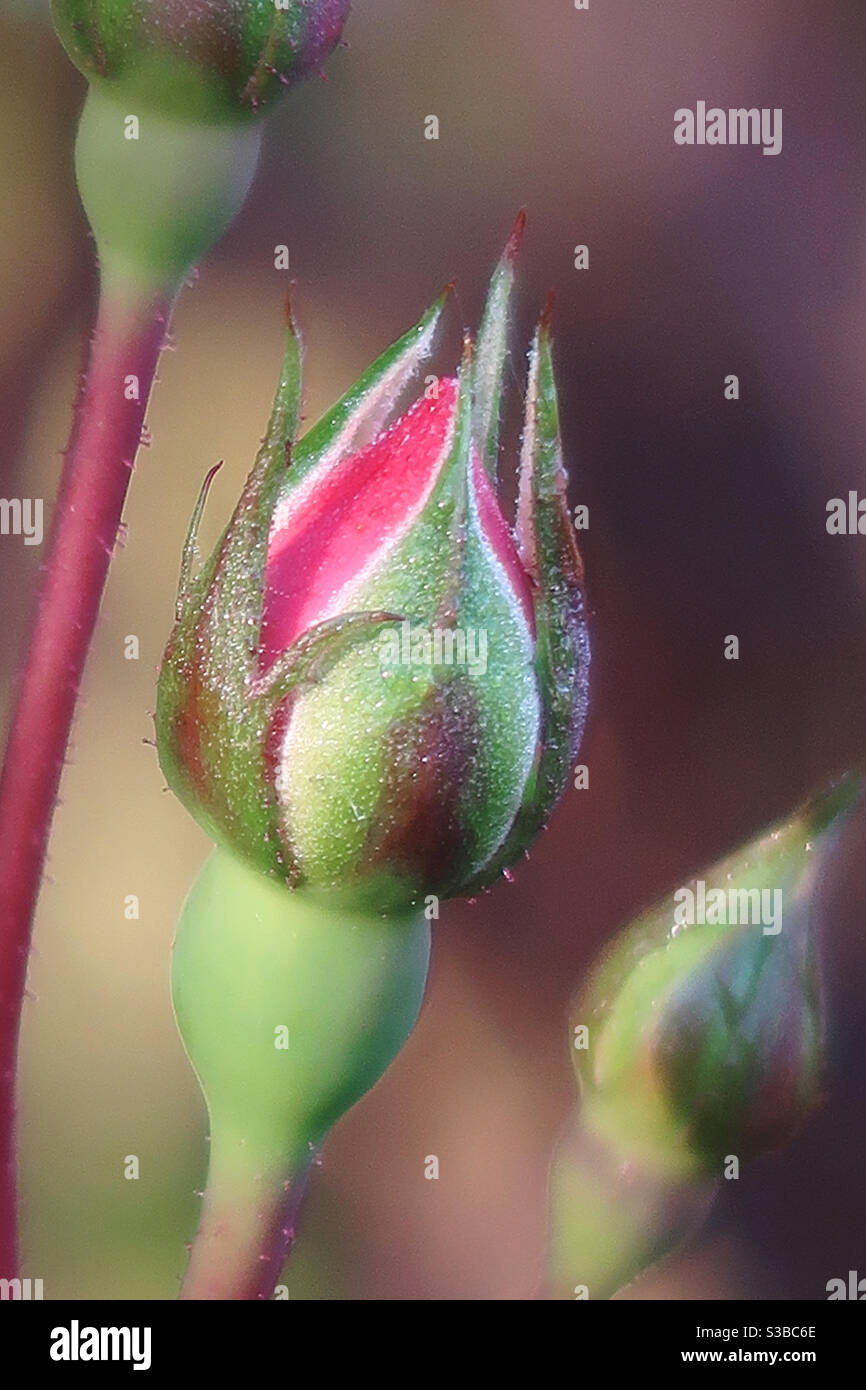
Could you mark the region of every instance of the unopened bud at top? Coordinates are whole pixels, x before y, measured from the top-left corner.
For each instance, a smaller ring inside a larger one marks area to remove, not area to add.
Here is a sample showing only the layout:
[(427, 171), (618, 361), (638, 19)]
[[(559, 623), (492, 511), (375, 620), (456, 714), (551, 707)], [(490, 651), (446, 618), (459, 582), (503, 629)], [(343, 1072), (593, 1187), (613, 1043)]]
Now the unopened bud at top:
[(234, 120), (257, 116), (282, 91), (318, 71), (339, 40), (350, 6), (349, 0), (52, 0), (53, 23), (70, 57), (92, 83), (102, 85), (166, 116)]

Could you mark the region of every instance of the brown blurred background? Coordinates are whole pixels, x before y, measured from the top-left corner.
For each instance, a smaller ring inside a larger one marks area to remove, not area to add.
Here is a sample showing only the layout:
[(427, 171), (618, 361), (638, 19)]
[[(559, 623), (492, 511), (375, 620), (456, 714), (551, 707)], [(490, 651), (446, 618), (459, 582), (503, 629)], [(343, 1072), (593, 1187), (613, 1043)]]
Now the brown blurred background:
[[(594, 0), (586, 13), (567, 0), (360, 0), (327, 77), (292, 95), (269, 128), (264, 161), (246, 211), (181, 298), (149, 418), (153, 446), (142, 451), (71, 749), (38, 919), (23, 1040), (21, 1112), (26, 1274), (44, 1278), (46, 1297), (174, 1297), (206, 1162), (202, 1105), (172, 1024), (167, 981), (170, 942), (182, 898), (207, 850), (206, 840), (164, 789), (150, 738), (155, 673), (170, 625), (181, 544), (202, 474), (219, 457), (227, 461), (213, 492), (210, 535), (234, 502), (264, 426), (280, 355), (285, 274), (273, 269), (274, 245), (288, 243), (307, 355), (307, 415), (313, 419), (454, 275), (460, 291), (442, 363), (458, 353), (461, 323), (476, 324), (489, 271), (520, 205), (530, 213), (512, 361), (518, 383), (534, 315), (554, 285), (558, 366), (573, 500), (590, 506), (587, 558), (594, 631), (592, 713), (584, 753), (591, 789), (569, 794), (514, 883), (442, 912), (424, 1015), (403, 1054), (380, 1085), (332, 1133), (308, 1198), (287, 1280), (293, 1298), (493, 1299), (533, 1297), (543, 1256), (548, 1154), (574, 1095), (565, 1028), (566, 1001), (602, 942), (637, 910), (864, 756), (866, 539), (825, 534), (826, 500), (866, 486), (866, 18), (861, 3), (805, 0)], [(84, 85), (55, 42), (41, 4), (5, 1), (0, 30), (0, 495), (52, 497), (95, 297), (94, 257), (72, 183), (71, 145)], [(827, 892), (826, 952), (833, 1043), (826, 1106), (795, 1145), (728, 1184), (701, 1236), (630, 1294), (647, 1298), (822, 1298), (828, 1278), (866, 1269), (864, 911), (863, 818), (848, 837)], [(784, 108), (784, 152), (675, 147), (672, 112), (697, 102)], [(0, 539), (3, 687), (6, 698), (23, 642), (40, 552)], [(722, 660), (726, 634), (740, 636), (740, 662)], [(724, 401), (723, 378), (740, 375), (741, 401)], [(124, 1155), (140, 1156), (141, 1180), (123, 1180)], [(590, 246), (590, 270), (573, 269), (575, 244)], [(140, 896), (140, 921), (124, 920), (125, 895)], [(439, 1155), (441, 1180), (424, 1180), (424, 1157)], [(140, 637), (141, 660), (124, 660), (125, 635)], [(424, 140), (426, 115), (440, 117), (440, 141)]]

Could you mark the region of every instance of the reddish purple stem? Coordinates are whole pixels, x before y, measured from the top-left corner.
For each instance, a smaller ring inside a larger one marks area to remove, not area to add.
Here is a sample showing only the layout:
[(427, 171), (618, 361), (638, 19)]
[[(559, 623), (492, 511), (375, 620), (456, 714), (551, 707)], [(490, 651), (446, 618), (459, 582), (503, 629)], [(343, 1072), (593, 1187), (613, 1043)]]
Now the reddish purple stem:
[[(109, 294), (104, 296), (92, 345), (89, 366), (67, 452), (46, 560), (41, 575), (35, 621), (19, 682), (0, 786), (0, 1277), (14, 1277), (17, 1264), (15, 1131), (15, 1076), (19, 1028), (32, 925), (53, 814), (78, 692), (122, 515), (150, 391), (171, 308), (170, 298), (131, 299)], [(138, 400), (128, 398), (136, 393), (129, 377), (136, 377)]]
[(270, 1299), (295, 1238), (295, 1222), (304, 1195), (313, 1155), (294, 1175), (279, 1173), (226, 1176), (210, 1165), (201, 1219), (178, 1297), (185, 1301), (250, 1301)]

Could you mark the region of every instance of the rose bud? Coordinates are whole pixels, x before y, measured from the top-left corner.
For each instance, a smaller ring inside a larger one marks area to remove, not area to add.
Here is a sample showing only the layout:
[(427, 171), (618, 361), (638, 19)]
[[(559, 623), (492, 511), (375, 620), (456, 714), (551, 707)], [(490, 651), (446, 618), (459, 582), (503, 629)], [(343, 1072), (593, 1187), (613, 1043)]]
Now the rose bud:
[(317, 70), (338, 42), (349, 8), (347, 0), (95, 0), (51, 0), (55, 28), (68, 53), (90, 83), (76, 138), (75, 161), (79, 194), (96, 241), (104, 297), (121, 305), (156, 296), (172, 302), (189, 272), (224, 232), (244, 203), (256, 170), (262, 136), (261, 114), (271, 109), (278, 94)]
[(423, 993), (436, 895), (469, 891), (493, 879), (520, 854), (549, 813), (567, 778), (584, 723), (588, 656), (580, 567), (567, 512), (547, 318), (538, 331), (531, 357), (516, 537), (512, 539), (495, 494), (500, 402), (518, 227), (496, 272), (477, 345), (468, 345), (456, 378), (428, 378), (424, 395), (392, 425), (384, 423), (401, 391), (429, 354), (443, 301), (382, 356), (325, 418), (298, 442), (299, 347), (291, 330), (276, 402), (259, 456), (228, 527), (199, 575), (192, 576), (196, 532), (213, 469), (193, 517), (182, 566), (177, 618), (160, 675), (156, 721), (161, 764), (171, 787), (218, 844), (186, 902), (174, 944), (173, 995), (178, 1026), (207, 1102), (211, 1128), (210, 1174), (182, 1298), (266, 1298), (279, 1274), (312, 1158), (331, 1126), (380, 1077), (414, 1024)]
[(582, 1112), (585, 1122), (621, 1152), (661, 1173), (721, 1176), (728, 1159), (745, 1160), (782, 1145), (802, 1126), (820, 1093), (824, 1028), (816, 935), (816, 885), (834, 837), (835, 823), (852, 799), (857, 784), (847, 778), (827, 794), (721, 862), (640, 917), (614, 944), (573, 1012), (574, 1037), (586, 1042), (572, 1051), (583, 1091)]
[[(254, 470), (224, 536), (196, 580), (185, 565), (175, 625), (158, 685), (157, 732), (162, 767), (173, 790), (214, 839), (287, 885), (338, 891), (385, 911), (486, 886), (523, 853), (562, 792), (581, 737), (587, 698), (588, 649), (580, 561), (567, 511), (548, 318), (542, 320), (531, 351), (516, 530), (513, 538), (496, 498), (495, 480), (508, 308), (520, 222), (497, 269), (477, 346), (468, 345), (457, 377), (428, 380), (427, 390), (405, 414), (383, 429), (383, 420), (397, 395), (428, 354), (443, 301), (382, 356), (325, 418), (296, 443), (299, 349), (292, 333), (272, 419)], [(193, 554), (196, 515), (186, 553)]]
[(548, 1297), (607, 1299), (689, 1237), (707, 1215), (720, 1179), (738, 1177), (740, 1163), (785, 1143), (807, 1119), (820, 1096), (824, 1024), (815, 935), (816, 892), (838, 824), (858, 789), (853, 779), (844, 779), (829, 793), (683, 887), (636, 920), (614, 943), (593, 973), (572, 1012), (570, 1036), (582, 1096), (557, 1145), (550, 1173), (551, 1228), (547, 1272)]
[(284, 89), (317, 72), (339, 40), (351, 4), (348, 0), (165, 0), (51, 0), (54, 25), (72, 61), (92, 83), (144, 108), (158, 110), (162, 115), (204, 119), (241, 119), (257, 115)]

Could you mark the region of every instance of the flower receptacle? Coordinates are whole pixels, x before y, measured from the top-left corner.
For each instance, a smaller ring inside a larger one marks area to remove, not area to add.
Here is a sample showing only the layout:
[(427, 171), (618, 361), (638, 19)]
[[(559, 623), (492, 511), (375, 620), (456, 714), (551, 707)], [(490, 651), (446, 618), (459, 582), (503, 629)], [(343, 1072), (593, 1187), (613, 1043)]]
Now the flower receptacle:
[[(208, 859), (186, 901), (175, 941), (172, 975), (173, 999), (179, 1030), (207, 1102), (211, 1133), (208, 1187), (197, 1250), (203, 1265), (191, 1264), (184, 1297), (238, 1297), (237, 1269), (232, 1276), (233, 1294), (221, 1294), (220, 1232), (235, 1264), (249, 1255), (246, 1297), (257, 1297), (258, 1282), (273, 1284), (278, 1268), (258, 1269), (265, 1244), (278, 1262), (291, 1240), (291, 1207), (297, 1204), (309, 1164), (331, 1126), (376, 1083), (408, 1037), (421, 1005), (429, 961), (430, 929), (422, 910), (388, 917), (346, 910), (270, 881), (223, 849)], [(269, 1239), (263, 1240), (262, 1222), (274, 1227)]]
[(212, 125), (175, 119), (153, 111), (142, 115), (130, 126), (130, 113), (117, 94), (95, 87), (89, 91), (79, 124), (75, 155), (79, 193), (96, 241), (104, 288), (127, 294), (161, 291), (174, 295), (190, 271), (218, 239), (242, 207), (255, 174), (261, 141), (261, 125)]

